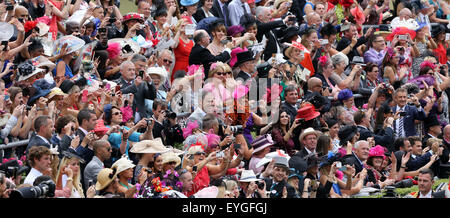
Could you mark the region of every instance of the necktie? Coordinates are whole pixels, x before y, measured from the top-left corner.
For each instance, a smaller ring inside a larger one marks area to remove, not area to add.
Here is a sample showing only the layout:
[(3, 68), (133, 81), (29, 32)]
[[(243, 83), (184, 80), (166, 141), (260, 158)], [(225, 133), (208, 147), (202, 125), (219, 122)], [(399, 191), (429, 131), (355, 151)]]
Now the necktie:
[(224, 17), (226, 27), (227, 26), (231, 25), (230, 24), (228, 21), (228, 13), (229, 15), (227, 5), (224, 4), (222, 8), (222, 12)]
[(243, 11), (244, 15), (248, 13), (247, 12), (246, 9), (245, 4), (242, 4)]
[(400, 117), (399, 121), (398, 132), (398, 137), (403, 137), (403, 121), (404, 117), (402, 117), (404, 116)]

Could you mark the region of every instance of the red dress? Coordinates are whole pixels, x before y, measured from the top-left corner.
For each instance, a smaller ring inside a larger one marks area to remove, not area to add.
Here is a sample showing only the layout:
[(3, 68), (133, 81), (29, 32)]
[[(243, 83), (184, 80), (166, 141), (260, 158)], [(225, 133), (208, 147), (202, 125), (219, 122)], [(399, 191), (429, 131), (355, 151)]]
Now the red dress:
[(178, 46), (174, 49), (175, 61), (175, 65), (172, 72), (171, 78), (171, 82), (173, 82), (174, 77), (174, 73), (179, 70), (183, 70), (187, 72), (189, 63), (189, 55), (192, 49), (194, 44), (192, 40), (191, 41), (190, 39), (188, 43), (186, 43), (180, 37)]
[(204, 188), (208, 187), (210, 182), (209, 172), (207, 166), (205, 165), (197, 174), (193, 180), (194, 183), (192, 191), (188, 193), (188, 196), (190, 196), (196, 193)]
[(433, 50), (436, 56), (437, 57), (440, 64), (446, 64), (447, 62), (447, 58), (446, 49), (444, 45), (440, 43), (439, 43), (437, 48)]
[[(56, 40), (58, 29), (57, 22), (58, 22), (62, 19), (54, 15), (53, 15), (50, 22), (49, 27), (49, 32), (53, 34), (52, 35), (53, 40)], [(62, 6), (63, 6), (64, 2), (60, 1), (55, 1), (49, 0), (54, 6), (60, 10), (61, 10)]]

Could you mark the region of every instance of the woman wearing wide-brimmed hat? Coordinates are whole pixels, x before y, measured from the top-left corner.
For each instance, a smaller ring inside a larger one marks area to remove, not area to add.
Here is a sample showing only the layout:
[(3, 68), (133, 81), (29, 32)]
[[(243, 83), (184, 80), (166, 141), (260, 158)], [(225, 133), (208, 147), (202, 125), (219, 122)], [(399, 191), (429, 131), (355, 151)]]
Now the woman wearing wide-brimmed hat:
[(138, 177), (142, 170), (148, 170), (155, 174), (161, 174), (162, 168), (162, 159), (161, 154), (169, 151), (170, 149), (166, 148), (162, 142), (161, 137), (153, 140), (144, 140), (134, 144), (130, 151), (137, 154), (137, 158), (139, 161), (135, 169), (134, 176), (134, 180), (137, 181)]
[(112, 169), (108, 168), (103, 168), (98, 174), (97, 178), (97, 182), (95, 185), (95, 189), (98, 193), (99, 194), (94, 197), (97, 198), (120, 198), (124, 197), (123, 194), (119, 194), (118, 191), (119, 184), (119, 180), (117, 177), (117, 169), (115, 168)]
[(116, 173), (119, 180), (118, 192), (121, 193), (125, 194), (132, 186), (129, 182), (133, 177), (133, 170), (135, 166), (132, 162), (131, 160), (130, 160), (125, 156), (116, 161), (112, 166), (112, 168), (116, 168)]

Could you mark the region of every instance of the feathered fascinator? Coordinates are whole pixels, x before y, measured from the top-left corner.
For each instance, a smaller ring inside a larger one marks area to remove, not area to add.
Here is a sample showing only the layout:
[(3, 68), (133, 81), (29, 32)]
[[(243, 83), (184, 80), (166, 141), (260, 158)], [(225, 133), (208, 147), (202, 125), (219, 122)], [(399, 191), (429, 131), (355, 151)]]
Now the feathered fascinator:
[(199, 123), (198, 125), (197, 121), (193, 121), (195, 122), (188, 122), (186, 128), (181, 129), (183, 130), (183, 136), (185, 140), (188, 136), (192, 135), (192, 134), (195, 130), (199, 129)]
[(38, 22), (36, 21), (26, 21), (24, 25), (24, 28), (25, 32), (28, 32), (34, 29), (36, 26)]
[(208, 143), (208, 147), (213, 148), (215, 148), (220, 142), (220, 136), (216, 135), (212, 129), (211, 129), (207, 135), (206, 136)]
[(423, 83), (421, 82), (423, 81), (429, 86), (433, 86), (435, 82), (435, 78), (433, 76), (429, 75), (422, 75), (415, 77), (407, 82), (409, 83), (413, 83), (417, 85), (420, 89), (424, 89), (425, 87)]
[[(190, 65), (188, 68), (187, 75), (192, 76), (190, 75), (194, 75), (196, 71), (200, 68), (201, 65)], [(202, 70), (202, 78), (204, 78), (205, 77), (204, 70), (203, 68)], [(210, 69), (212, 69), (211, 67)]]
[(319, 64), (323, 67), (324, 67), (328, 60), (328, 57), (324, 55), (320, 57), (319, 56), (318, 62), (319, 60)]
[(109, 44), (108, 45), (107, 51), (108, 53), (108, 57), (109, 59), (113, 59), (119, 55), (121, 50), (121, 47), (119, 43), (111, 43)]
[(433, 69), (434, 70), (436, 66), (436, 65), (429, 61), (425, 61), (420, 64), (420, 69), (424, 69), (423, 68), (428, 66), (429, 67)]
[(338, 100), (346, 100), (352, 97), (353, 97), (353, 92), (349, 89), (345, 89), (341, 91), (340, 91), (338, 95)]

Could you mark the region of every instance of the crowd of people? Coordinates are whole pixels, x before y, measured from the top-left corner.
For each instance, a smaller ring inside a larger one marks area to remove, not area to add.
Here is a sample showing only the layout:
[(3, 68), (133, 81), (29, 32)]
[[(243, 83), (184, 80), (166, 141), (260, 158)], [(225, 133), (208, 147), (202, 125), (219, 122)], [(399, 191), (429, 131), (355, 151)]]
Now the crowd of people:
[(1, 134), (0, 197), (117, 198), (344, 198), (364, 195), (370, 192), (418, 185), (418, 192), (409, 196), (420, 198), (439, 198), (450, 197), (449, 185), (438, 190), (431, 188), (437, 178), (449, 178), (450, 136), (449, 108), (450, 78), (448, 71), (450, 64), (450, 8), (448, 0), (230, 0), (136, 0), (137, 11), (121, 14), (119, 0), (73, 1), (48, 0), (11, 0), (0, 3), (0, 62), (0, 120)]

